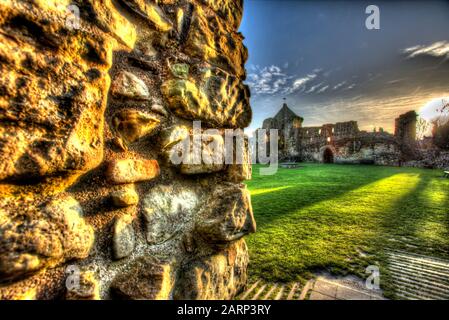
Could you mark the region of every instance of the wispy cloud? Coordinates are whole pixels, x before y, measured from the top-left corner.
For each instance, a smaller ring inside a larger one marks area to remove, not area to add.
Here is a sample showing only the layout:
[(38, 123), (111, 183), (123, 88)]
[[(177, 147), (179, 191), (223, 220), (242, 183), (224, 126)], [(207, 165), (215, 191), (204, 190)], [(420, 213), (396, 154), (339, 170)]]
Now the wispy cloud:
[(407, 79), (394, 79), (389, 81), (388, 80), (387, 84), (396, 84), (401, 82)]
[(251, 65), (248, 68), (249, 71), (247, 83), (250, 86), (252, 93), (256, 95), (291, 94), (298, 92), (304, 92), (308, 83), (317, 78), (318, 74), (323, 70), (319, 69), (315, 69), (310, 73), (303, 76), (295, 76), (287, 74), (285, 70), (289, 66), (286, 63), (283, 68), (274, 65), (267, 67), (263, 67)]
[(328, 94), (332, 91), (339, 90), (343, 92), (355, 88), (357, 76), (352, 76), (352, 78), (335, 83), (330, 83), (329, 73), (320, 68), (314, 68), (311, 72), (301, 75), (293, 75), (289, 73), (287, 68), (274, 65), (262, 67), (255, 65), (248, 66), (249, 73), (247, 79), (247, 83), (250, 87), (253, 96), (263, 96), (288, 95), (297, 94), (318, 96), (322, 94)]
[(287, 83), (291, 78), (291, 77), (284, 73), (280, 67), (274, 65), (267, 67), (262, 68), (257, 65), (252, 65), (248, 67), (249, 72), (247, 83), (250, 87), (252, 92), (255, 94), (273, 94), (280, 93)]
[(337, 84), (333, 87), (333, 90), (336, 90), (340, 88), (348, 82), (345, 81), (343, 81)]
[(350, 90), (354, 88), (355, 88), (356, 84), (354, 83), (350, 85), (343, 90)]
[[(380, 126), (392, 133), (394, 129), (394, 119), (400, 114), (410, 110), (418, 110), (429, 101), (434, 98), (444, 96), (444, 92), (437, 93), (430, 91), (423, 91), (416, 95), (406, 96), (387, 96), (383, 97), (379, 96), (364, 96), (360, 95), (350, 98), (329, 100), (322, 102), (302, 104), (298, 102), (301, 113), (305, 120), (304, 126), (309, 126), (320, 125), (324, 123), (333, 123), (341, 121), (357, 120), (361, 130), (371, 130), (374, 126), (378, 127)], [(382, 112), (379, 112), (379, 106), (382, 106)], [(317, 110), (322, 111), (317, 114)]]
[(438, 57), (442, 58), (449, 59), (449, 41), (440, 41), (429, 45), (419, 45), (403, 49), (402, 52), (407, 55), (407, 58), (414, 58), (420, 56), (425, 56)]
[(321, 89), (316, 92), (318, 93), (322, 93), (326, 91), (329, 87), (329, 85), (327, 85), (321, 88)]
[(319, 87), (323, 85), (322, 81), (321, 83), (314, 85), (307, 90), (306, 93), (312, 93), (316, 91)]
[(286, 88), (285, 93), (286, 93), (290, 94), (298, 91), (302, 92), (305, 90), (306, 86), (307, 82), (308, 83), (317, 77), (317, 74), (310, 74), (304, 77), (295, 79), (290, 87)]

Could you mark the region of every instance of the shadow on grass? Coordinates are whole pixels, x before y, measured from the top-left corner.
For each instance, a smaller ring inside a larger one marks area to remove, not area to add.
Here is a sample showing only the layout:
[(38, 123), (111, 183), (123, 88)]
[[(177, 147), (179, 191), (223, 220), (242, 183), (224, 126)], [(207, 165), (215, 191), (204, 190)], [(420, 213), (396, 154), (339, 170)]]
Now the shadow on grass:
[(373, 261), (379, 263), (382, 277), (381, 286), (386, 297), (395, 299), (395, 288), (392, 282), (392, 276), (388, 267), (388, 251), (397, 250), (446, 259), (449, 258), (449, 188), (449, 183), (445, 185), (438, 177), (426, 174), (418, 174), (417, 182), (413, 189), (394, 201), (390, 206), (381, 216), (382, 220), (373, 244)]
[(444, 182), (433, 176), (419, 174), (418, 178), (419, 180), (415, 188), (391, 205), (391, 209), (387, 211), (383, 214), (383, 218), (381, 232), (378, 237), (380, 241), (379, 246), (385, 247), (387, 246), (393, 249), (403, 250), (420, 254), (439, 256), (443, 258), (449, 258), (449, 244), (447, 240), (449, 237), (449, 183), (445, 185)]
[(304, 207), (307, 207), (320, 202), (333, 199), (351, 191), (372, 183), (378, 180), (385, 179), (397, 173), (393, 170), (385, 170), (381, 167), (362, 165), (352, 167), (350, 172), (346, 172), (347, 166), (343, 165), (326, 165), (308, 164), (302, 168), (296, 169), (279, 169), (275, 176), (257, 176), (247, 184), (252, 191), (252, 202), (258, 225), (263, 228), (265, 224), (269, 224), (274, 222), (279, 218), (295, 212)]
[(441, 248), (448, 248), (449, 238), (447, 234), (447, 184), (441, 184), (441, 180), (435, 179), (437, 172), (418, 169), (366, 166), (318, 165), (306, 165), (305, 169), (280, 169), (276, 176), (254, 176), (254, 180), (247, 183), (253, 195), (253, 206), (258, 226), (258, 232), (248, 238), (251, 262), (249, 275), (273, 281), (293, 281), (307, 278), (311, 271), (322, 269), (344, 273), (351, 272), (364, 277), (364, 269), (367, 265), (379, 263), (385, 266), (385, 259), (377, 254), (390, 244), (387, 239), (406, 236), (434, 246), (439, 243)]

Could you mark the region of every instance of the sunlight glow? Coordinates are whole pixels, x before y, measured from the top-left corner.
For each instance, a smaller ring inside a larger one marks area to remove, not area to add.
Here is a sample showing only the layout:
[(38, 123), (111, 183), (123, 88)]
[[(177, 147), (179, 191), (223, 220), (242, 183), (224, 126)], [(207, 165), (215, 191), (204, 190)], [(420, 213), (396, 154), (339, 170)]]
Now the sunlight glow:
[(281, 187), (272, 188), (260, 189), (252, 190), (251, 192), (251, 196), (263, 194), (274, 192), (286, 189), (292, 187), (290, 186), (283, 186)]
[[(420, 180), (419, 175), (400, 173), (374, 182), (349, 192), (336, 198), (330, 200), (332, 204), (333, 210), (348, 210), (354, 213), (360, 210), (366, 212), (370, 210), (377, 211), (381, 208), (388, 208), (400, 201), (402, 197), (413, 191), (416, 187)], [(379, 203), (379, 207), (373, 208), (364, 204), (366, 202), (372, 201), (371, 197), (378, 197), (377, 203)], [(324, 203), (316, 203), (307, 209), (313, 209), (313, 207), (321, 207)], [(391, 192), (393, 188), (395, 191)]]
[(441, 115), (441, 108), (443, 104), (443, 101), (449, 102), (449, 97), (439, 97), (441, 98), (437, 98), (433, 99), (425, 104), (418, 112), (420, 117), (428, 121), (430, 121), (434, 120), (437, 116)]

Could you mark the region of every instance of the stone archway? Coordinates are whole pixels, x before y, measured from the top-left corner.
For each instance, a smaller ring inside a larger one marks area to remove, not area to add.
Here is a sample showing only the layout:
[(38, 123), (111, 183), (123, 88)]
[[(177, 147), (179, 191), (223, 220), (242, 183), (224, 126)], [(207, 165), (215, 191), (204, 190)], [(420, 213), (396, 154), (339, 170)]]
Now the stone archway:
[(322, 162), (325, 163), (334, 163), (334, 154), (331, 148), (325, 148), (322, 154)]

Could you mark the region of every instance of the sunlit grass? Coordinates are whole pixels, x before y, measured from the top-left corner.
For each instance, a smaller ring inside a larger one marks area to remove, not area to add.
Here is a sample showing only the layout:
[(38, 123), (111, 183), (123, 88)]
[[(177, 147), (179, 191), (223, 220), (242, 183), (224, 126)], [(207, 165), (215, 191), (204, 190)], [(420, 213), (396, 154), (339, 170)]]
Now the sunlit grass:
[[(257, 165), (253, 167), (253, 180), (247, 182), (252, 194), (253, 207), (258, 226), (258, 232), (247, 239), (250, 252), (250, 276), (271, 281), (301, 281), (308, 278), (313, 271), (325, 269), (337, 273), (353, 273), (362, 276), (367, 265), (378, 264), (382, 271), (385, 266), (384, 248), (399, 249), (445, 257), (449, 251), (449, 179), (442, 179), (442, 171), (421, 169), (368, 166), (329, 165), (307, 164), (300, 168), (294, 169), (280, 169), (275, 176), (260, 176)], [(384, 284), (384, 288), (388, 290), (388, 284)]]

